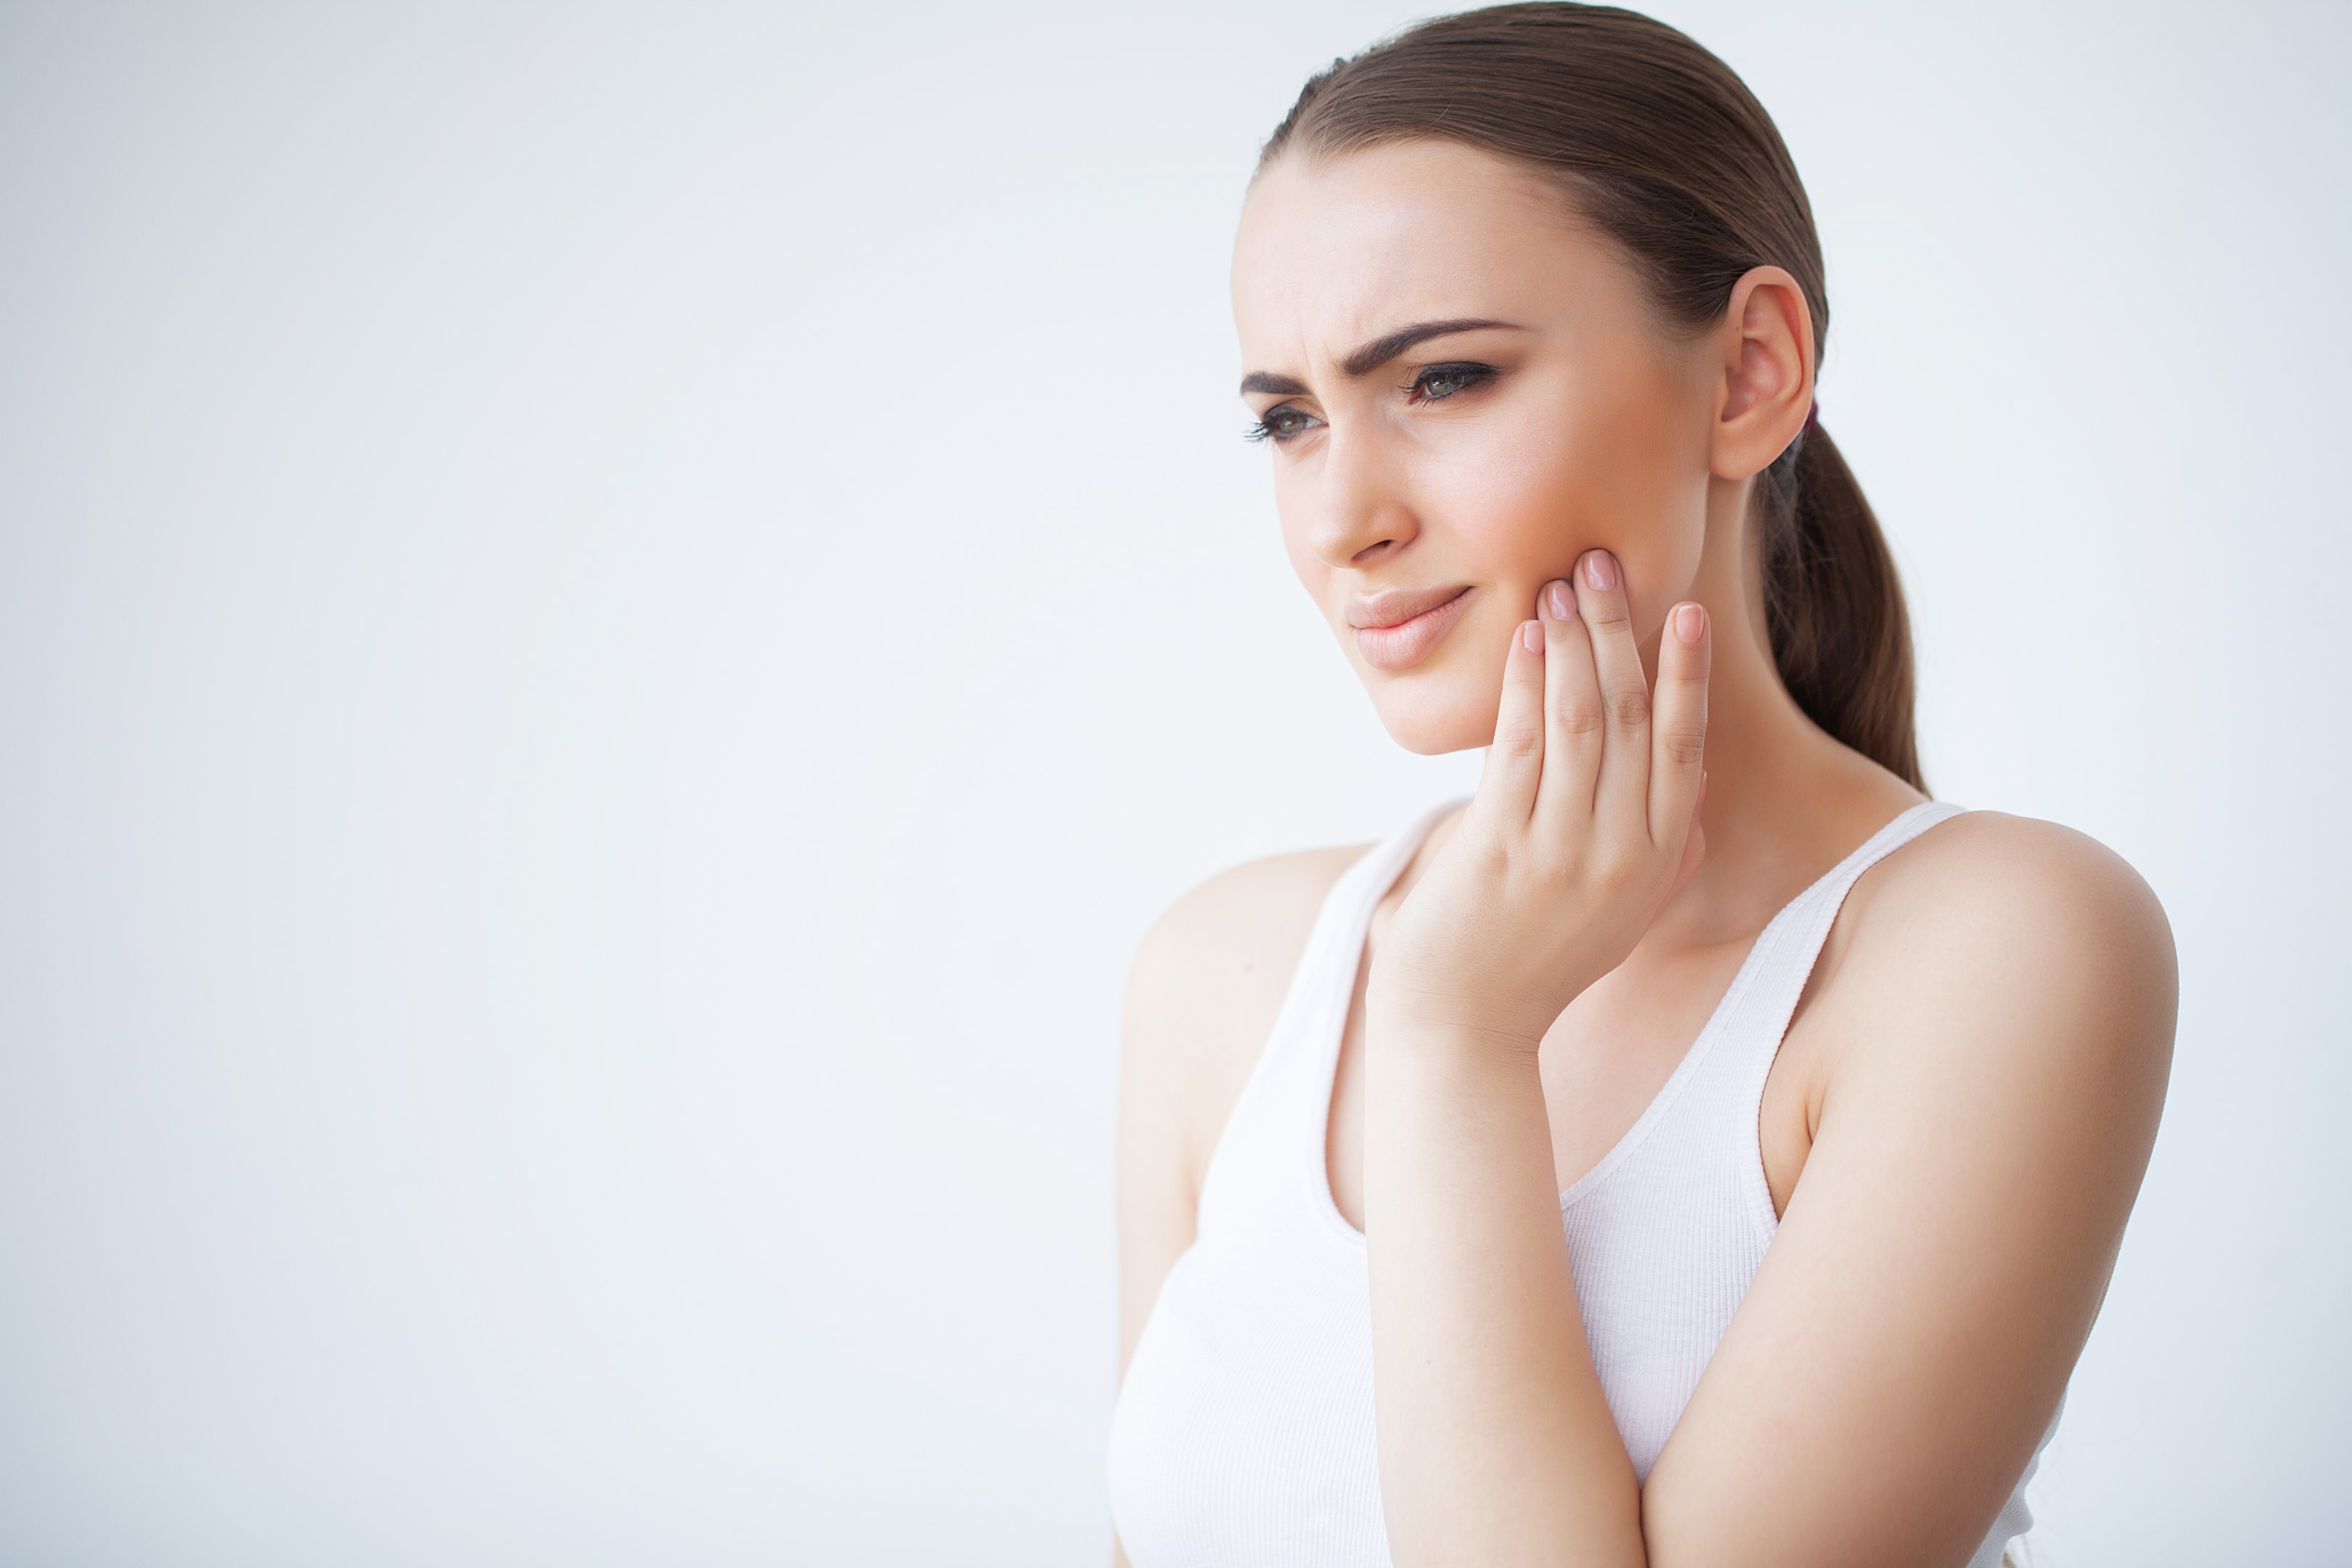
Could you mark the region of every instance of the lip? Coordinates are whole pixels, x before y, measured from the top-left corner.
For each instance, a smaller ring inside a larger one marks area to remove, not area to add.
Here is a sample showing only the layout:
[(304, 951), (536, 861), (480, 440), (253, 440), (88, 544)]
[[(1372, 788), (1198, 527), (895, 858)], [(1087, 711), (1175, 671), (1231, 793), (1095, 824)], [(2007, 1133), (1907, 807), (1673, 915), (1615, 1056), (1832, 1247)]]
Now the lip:
[(1359, 650), (1367, 664), (1389, 671), (1409, 668), (1423, 659), (1462, 618), (1473, 590), (1465, 586), (1428, 589), (1393, 589), (1350, 598), (1345, 619), (1355, 631)]

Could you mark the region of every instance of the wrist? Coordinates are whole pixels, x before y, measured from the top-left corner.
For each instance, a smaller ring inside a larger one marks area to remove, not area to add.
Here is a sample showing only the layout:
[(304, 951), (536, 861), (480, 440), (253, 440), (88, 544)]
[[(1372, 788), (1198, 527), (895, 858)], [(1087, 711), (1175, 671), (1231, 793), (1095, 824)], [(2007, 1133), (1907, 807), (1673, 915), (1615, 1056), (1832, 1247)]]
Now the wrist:
[(1498, 1007), (1470, 998), (1423, 992), (1381, 982), (1376, 974), (1365, 993), (1367, 1040), (1384, 1055), (1402, 1051), (1435, 1057), (1471, 1058), (1508, 1062), (1533, 1061), (1557, 1010), (1538, 1020), (1528, 1009)]

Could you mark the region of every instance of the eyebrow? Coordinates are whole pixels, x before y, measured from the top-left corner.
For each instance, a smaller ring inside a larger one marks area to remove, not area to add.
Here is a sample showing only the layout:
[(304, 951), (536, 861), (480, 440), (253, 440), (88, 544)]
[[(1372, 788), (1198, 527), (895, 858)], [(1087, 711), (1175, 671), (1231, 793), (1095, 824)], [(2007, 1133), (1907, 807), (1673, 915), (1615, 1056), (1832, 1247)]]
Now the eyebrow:
[[(1360, 377), (1387, 363), (1420, 343), (1442, 336), (1491, 329), (1517, 329), (1515, 323), (1486, 319), (1455, 319), (1413, 324), (1365, 343), (1339, 362), (1342, 374), (1351, 379)], [(1244, 395), (1257, 393), (1282, 395), (1303, 395), (1308, 389), (1297, 378), (1272, 373), (1255, 372), (1244, 377), (1239, 390)]]

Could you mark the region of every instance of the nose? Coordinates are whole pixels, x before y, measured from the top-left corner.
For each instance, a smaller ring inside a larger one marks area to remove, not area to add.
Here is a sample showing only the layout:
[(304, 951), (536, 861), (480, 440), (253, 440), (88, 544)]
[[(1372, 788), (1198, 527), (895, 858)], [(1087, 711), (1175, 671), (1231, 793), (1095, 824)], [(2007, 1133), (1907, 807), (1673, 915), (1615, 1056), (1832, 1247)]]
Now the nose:
[(1391, 466), (1384, 461), (1376, 443), (1355, 432), (1334, 427), (1328, 439), (1320, 468), (1318, 490), (1307, 541), (1316, 556), (1330, 567), (1367, 566), (1403, 549), (1418, 533), (1419, 522)]

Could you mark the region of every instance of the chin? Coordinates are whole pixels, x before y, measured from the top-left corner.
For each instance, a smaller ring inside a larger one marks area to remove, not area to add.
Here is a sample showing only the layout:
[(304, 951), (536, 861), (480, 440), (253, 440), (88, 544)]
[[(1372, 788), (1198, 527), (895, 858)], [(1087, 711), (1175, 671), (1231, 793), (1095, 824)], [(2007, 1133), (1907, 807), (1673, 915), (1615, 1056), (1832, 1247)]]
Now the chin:
[(1499, 678), (1474, 682), (1453, 673), (1430, 670), (1391, 676), (1374, 674), (1369, 683), (1375, 708), (1387, 732), (1405, 750), (1422, 755), (1437, 755), (1484, 747), (1492, 742), (1500, 699)]

